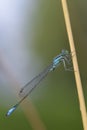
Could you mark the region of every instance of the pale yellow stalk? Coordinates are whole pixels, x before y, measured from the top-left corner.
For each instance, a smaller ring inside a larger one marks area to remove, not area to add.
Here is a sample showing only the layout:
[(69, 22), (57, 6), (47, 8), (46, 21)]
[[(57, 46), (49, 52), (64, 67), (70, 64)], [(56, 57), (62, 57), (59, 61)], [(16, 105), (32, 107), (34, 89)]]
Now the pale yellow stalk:
[(81, 80), (80, 75), (78, 64), (77, 59), (75, 47), (73, 36), (71, 26), (70, 20), (69, 13), (67, 5), (67, 1), (65, 0), (61, 0), (62, 4), (63, 11), (65, 20), (66, 28), (68, 36), (70, 46), (71, 52), (75, 52), (75, 54), (72, 58), (72, 59), (74, 70), (75, 77), (77, 89), (79, 102), (80, 108), (82, 119), (83, 126), (84, 130), (87, 130), (87, 118), (86, 107), (84, 98), (84, 94), (83, 93)]

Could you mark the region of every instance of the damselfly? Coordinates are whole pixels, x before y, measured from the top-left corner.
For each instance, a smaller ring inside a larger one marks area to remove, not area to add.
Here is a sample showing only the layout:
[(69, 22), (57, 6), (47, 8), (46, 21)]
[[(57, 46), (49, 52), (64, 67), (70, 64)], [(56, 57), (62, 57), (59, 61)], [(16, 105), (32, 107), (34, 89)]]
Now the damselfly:
[(6, 116), (8, 116), (12, 114), (20, 104), (20, 102), (21, 104), (23, 100), (32, 92), (34, 88), (36, 88), (37, 85), (47, 76), (49, 72), (54, 71), (62, 62), (64, 66), (65, 71), (66, 70), (71, 70), (68, 66), (67, 68), (67, 64), (69, 66), (71, 62), (71, 57), (70, 53), (66, 50), (62, 50), (62, 52), (54, 58), (50, 65), (43, 70), (40, 74), (35, 77), (22, 88), (19, 93), (20, 97), (22, 97), (22, 99), (15, 105), (10, 109), (8, 111), (6, 114)]

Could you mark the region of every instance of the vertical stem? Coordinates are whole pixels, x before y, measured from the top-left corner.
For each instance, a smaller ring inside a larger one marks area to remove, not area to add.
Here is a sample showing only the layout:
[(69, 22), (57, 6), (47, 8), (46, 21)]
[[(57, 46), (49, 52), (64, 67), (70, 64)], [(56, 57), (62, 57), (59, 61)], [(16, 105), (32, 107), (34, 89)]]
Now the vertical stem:
[(82, 119), (83, 125), (84, 130), (87, 130), (87, 118), (86, 109), (84, 97), (83, 93), (81, 80), (80, 75), (78, 64), (77, 59), (75, 48), (73, 36), (71, 26), (69, 14), (66, 0), (61, 0), (62, 4), (63, 11), (65, 20), (66, 28), (69, 40), (69, 41), (71, 52), (75, 52), (75, 54), (72, 59), (73, 63), (75, 77), (77, 89), (79, 102)]

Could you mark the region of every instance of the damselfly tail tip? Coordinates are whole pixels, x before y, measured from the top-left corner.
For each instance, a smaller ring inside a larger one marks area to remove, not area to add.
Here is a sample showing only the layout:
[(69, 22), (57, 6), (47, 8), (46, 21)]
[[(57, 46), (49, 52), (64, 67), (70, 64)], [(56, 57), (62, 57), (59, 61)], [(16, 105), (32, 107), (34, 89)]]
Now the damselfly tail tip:
[(10, 108), (6, 114), (6, 117), (10, 116), (15, 110), (17, 107), (17, 105), (13, 106), (11, 109)]
[(11, 116), (8, 114), (8, 112), (4, 115), (7, 117)]

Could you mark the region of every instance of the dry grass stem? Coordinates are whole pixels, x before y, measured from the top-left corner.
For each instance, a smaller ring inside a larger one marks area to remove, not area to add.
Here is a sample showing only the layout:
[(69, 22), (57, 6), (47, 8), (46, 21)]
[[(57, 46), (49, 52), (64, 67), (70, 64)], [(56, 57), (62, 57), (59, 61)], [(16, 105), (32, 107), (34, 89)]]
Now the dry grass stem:
[(65, 0), (61, 0), (62, 4), (63, 11), (65, 20), (66, 28), (69, 40), (69, 41), (71, 52), (75, 52), (75, 54), (72, 58), (72, 59), (74, 70), (75, 77), (77, 89), (79, 102), (82, 119), (83, 125), (84, 130), (87, 130), (87, 118), (86, 107), (84, 98), (84, 94), (83, 93), (81, 80), (80, 75), (78, 64), (77, 59), (75, 48), (73, 36), (71, 26), (69, 14), (67, 5), (67, 1)]

